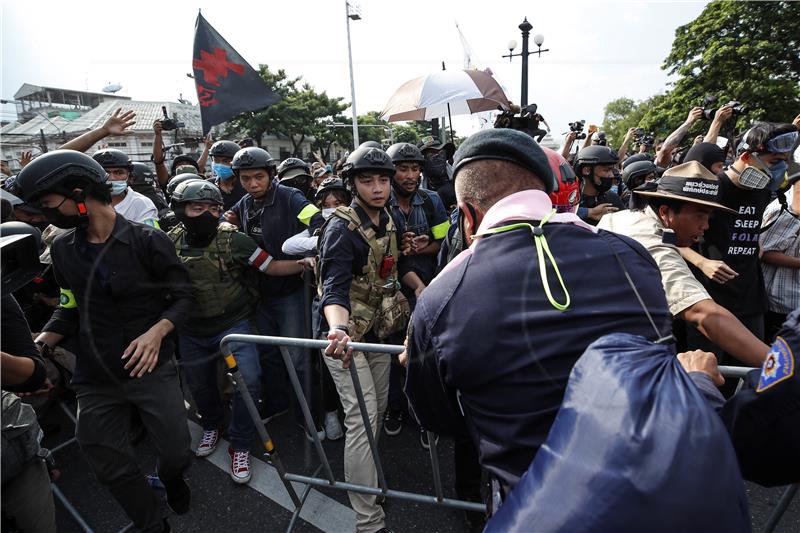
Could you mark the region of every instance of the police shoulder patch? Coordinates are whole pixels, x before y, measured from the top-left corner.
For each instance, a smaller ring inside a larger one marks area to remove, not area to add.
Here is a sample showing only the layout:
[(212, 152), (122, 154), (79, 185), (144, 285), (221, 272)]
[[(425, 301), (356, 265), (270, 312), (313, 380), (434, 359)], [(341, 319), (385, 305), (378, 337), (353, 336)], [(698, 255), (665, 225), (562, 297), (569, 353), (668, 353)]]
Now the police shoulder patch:
[(788, 344), (782, 337), (778, 336), (775, 342), (772, 346), (762, 366), (762, 370), (756, 392), (762, 392), (793, 376), (795, 369), (795, 363), (793, 354)]

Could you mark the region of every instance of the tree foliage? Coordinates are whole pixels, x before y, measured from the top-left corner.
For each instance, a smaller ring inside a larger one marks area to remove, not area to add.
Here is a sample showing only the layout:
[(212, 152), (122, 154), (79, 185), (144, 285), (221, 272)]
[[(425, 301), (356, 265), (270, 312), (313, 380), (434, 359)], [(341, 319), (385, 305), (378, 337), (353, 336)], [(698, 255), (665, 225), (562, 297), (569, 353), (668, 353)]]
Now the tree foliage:
[(233, 137), (245, 134), (259, 142), (264, 134), (271, 134), (283, 139), (289, 139), (293, 146), (293, 155), (301, 156), (300, 147), (307, 137), (316, 137), (322, 130), (322, 123), (329, 122), (347, 108), (341, 97), (330, 97), (324, 92), (318, 92), (306, 83), (301, 84), (302, 77), (289, 78), (282, 68), (273, 73), (267, 65), (259, 65), (259, 74), (269, 87), (275, 91), (282, 97), (280, 101), (265, 109), (255, 112), (242, 113), (228, 122), (225, 132), (227, 136)]
[[(754, 120), (789, 122), (800, 109), (800, 2), (735, 2), (716, 0), (709, 3), (695, 20), (676, 29), (672, 49), (661, 68), (678, 77), (666, 93), (632, 105), (630, 99), (617, 99), (606, 107), (605, 130), (618, 144), (627, 127), (640, 126), (663, 137), (682, 123), (693, 106), (701, 105), (706, 96), (717, 97), (715, 108), (733, 100), (741, 101), (749, 110), (749, 114), (738, 118), (738, 131)], [(700, 133), (708, 127), (708, 122), (699, 121), (691, 133)]]

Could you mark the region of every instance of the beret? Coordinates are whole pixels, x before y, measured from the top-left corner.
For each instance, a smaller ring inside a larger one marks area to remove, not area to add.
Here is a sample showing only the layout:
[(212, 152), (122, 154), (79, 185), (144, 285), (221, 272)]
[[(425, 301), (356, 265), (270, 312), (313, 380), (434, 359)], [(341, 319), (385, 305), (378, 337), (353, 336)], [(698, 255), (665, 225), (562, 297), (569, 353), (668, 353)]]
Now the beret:
[(504, 128), (483, 129), (469, 137), (460, 145), (454, 156), (453, 180), (455, 180), (460, 169), (470, 162), (481, 160), (504, 160), (515, 164), (531, 171), (544, 182), (546, 193), (551, 193), (555, 187), (555, 180), (546, 154), (530, 136), (516, 130)]

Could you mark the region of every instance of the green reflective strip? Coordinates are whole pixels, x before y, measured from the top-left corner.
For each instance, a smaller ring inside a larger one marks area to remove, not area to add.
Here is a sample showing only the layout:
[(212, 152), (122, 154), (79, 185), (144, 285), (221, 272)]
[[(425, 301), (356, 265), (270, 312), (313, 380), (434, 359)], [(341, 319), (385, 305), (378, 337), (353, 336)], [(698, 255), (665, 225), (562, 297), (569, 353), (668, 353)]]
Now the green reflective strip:
[(443, 239), (446, 235), (451, 225), (448, 220), (431, 228), (432, 233), (435, 240)]
[(60, 308), (69, 309), (77, 308), (77, 303), (74, 295), (71, 290), (61, 288), (60, 293), (59, 304)]
[[(543, 233), (542, 227), (556, 211), (553, 209), (548, 215), (543, 218), (538, 227), (532, 225), (527, 223), (518, 223), (487, 230), (475, 236), (480, 237), (486, 235), (503, 233), (524, 227), (530, 230), (533, 235), (536, 248), (541, 280), (547, 297), (552, 306), (559, 311), (563, 311), (567, 309), (571, 302), (570, 296), (560, 272)], [(558, 280), (565, 295), (566, 300), (563, 304), (556, 301), (552, 294), (547, 276), (545, 259), (545, 255), (552, 266)]]
[(161, 229), (157, 219), (152, 218), (148, 218), (146, 219), (141, 222), (156, 228), (157, 229)]
[(311, 220), (314, 215), (320, 212), (318, 208), (312, 204), (307, 204), (301, 211), (297, 216), (300, 221), (307, 226), (309, 225)]

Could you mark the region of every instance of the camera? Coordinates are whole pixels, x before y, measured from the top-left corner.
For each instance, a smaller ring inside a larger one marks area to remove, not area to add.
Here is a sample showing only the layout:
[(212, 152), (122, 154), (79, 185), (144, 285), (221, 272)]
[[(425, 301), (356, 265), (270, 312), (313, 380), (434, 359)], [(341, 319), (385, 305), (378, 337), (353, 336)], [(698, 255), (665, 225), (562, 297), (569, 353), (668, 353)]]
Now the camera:
[[(707, 120), (712, 120), (715, 116), (717, 109), (713, 107), (717, 100), (715, 96), (707, 95), (701, 103), (703, 110), (703, 118)], [(733, 116), (743, 116), (749, 113), (749, 109), (739, 101), (732, 100), (725, 104), (731, 108), (733, 112)]]
[(655, 141), (655, 133), (651, 132), (647, 133), (642, 127), (636, 127), (634, 134), (634, 142), (639, 145), (644, 145), (650, 147), (654, 145)]
[(596, 145), (605, 146), (607, 145), (607, 142), (606, 133), (602, 131), (598, 131), (596, 135), (594, 136), (593, 141)]
[(577, 133), (575, 140), (581, 139), (585, 139), (586, 135), (583, 131), (585, 124), (585, 120), (580, 120), (570, 123), (569, 122), (570, 131)]
[(169, 117), (166, 108), (166, 106), (162, 106), (163, 117), (161, 120), (162, 130), (166, 131), (170, 131), (185, 127), (185, 124), (183, 122), (179, 122)]

